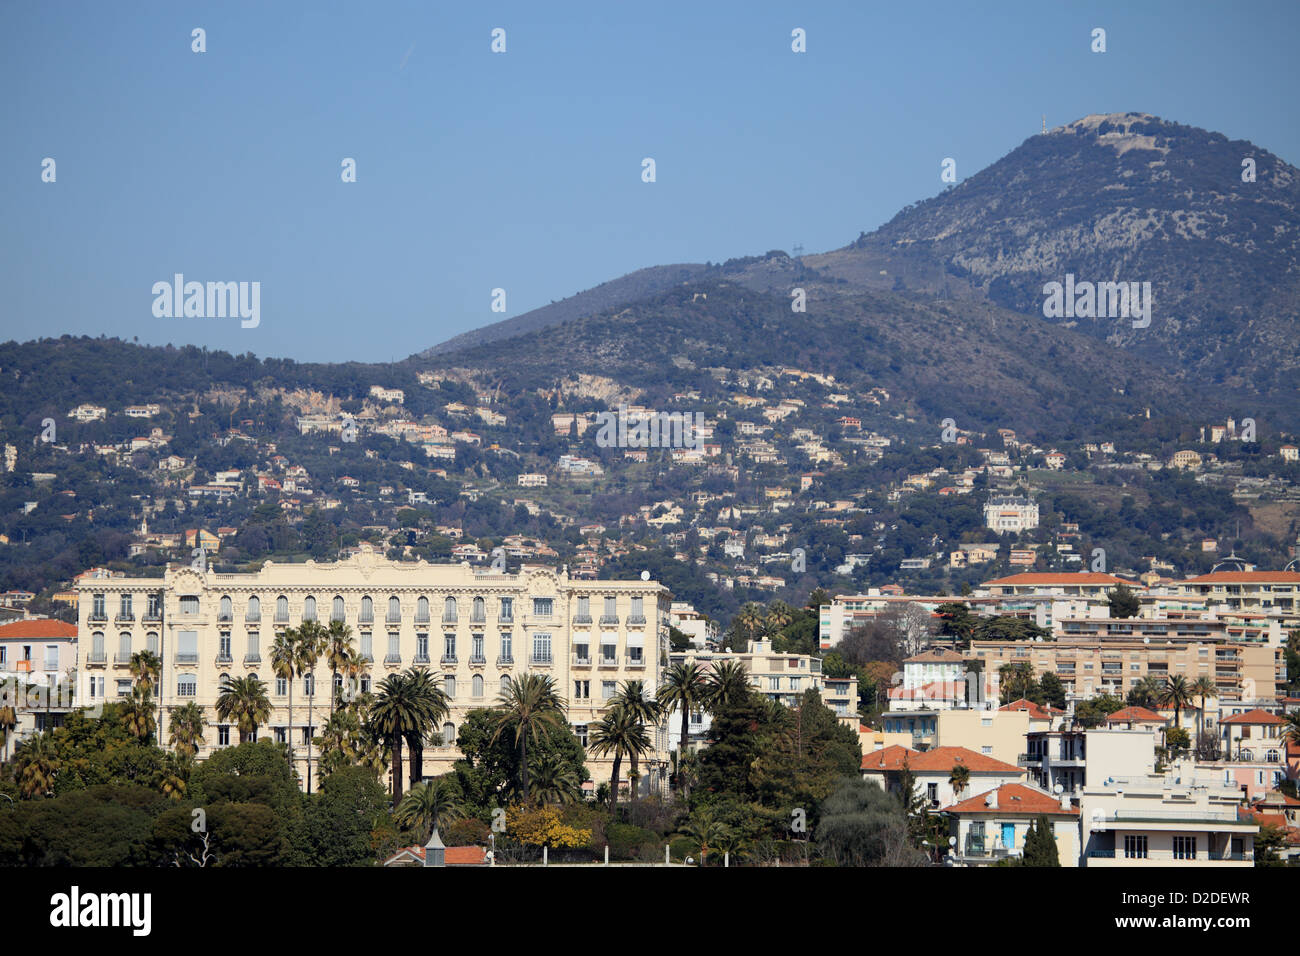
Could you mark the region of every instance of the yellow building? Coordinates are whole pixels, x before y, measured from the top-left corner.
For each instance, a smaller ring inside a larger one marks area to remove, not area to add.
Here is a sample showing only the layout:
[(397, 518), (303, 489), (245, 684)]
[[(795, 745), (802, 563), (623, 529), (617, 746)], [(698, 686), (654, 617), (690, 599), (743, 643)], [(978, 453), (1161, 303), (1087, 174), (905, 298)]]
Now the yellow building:
[[(413, 665), (429, 668), (441, 682), (453, 705), (441, 734), (451, 742), (470, 710), (494, 706), (505, 680), (532, 671), (550, 676), (567, 704), (568, 719), (582, 742), (623, 680), (644, 679), (651, 694), (657, 687), (667, 649), (668, 590), (654, 581), (580, 581), (549, 568), (526, 568), (515, 574), (495, 573), (460, 564), (391, 561), (367, 549), (337, 563), (266, 564), (257, 572), (223, 574), (186, 567), (168, 569), (161, 578), (88, 579), (79, 583), (80, 699), (92, 703), (130, 693), (129, 657), (146, 648), (161, 656), (163, 669), (159, 698), (164, 709), (192, 702), (201, 706), (210, 725), (199, 758), (238, 741), (238, 729), (219, 723), (214, 708), (223, 677), (255, 675), (267, 684), (273, 714), (260, 733), (293, 742), (297, 773), (306, 780), (308, 738), (322, 731), (331, 696), (310, 677), (294, 679), (292, 716), (289, 712), (289, 683), (272, 672), (269, 652), (277, 634), (308, 620), (343, 620), (352, 630), (357, 650), (371, 663), (361, 690)], [(647, 786), (656, 786), (665, 771), (664, 732), (650, 733), (655, 749), (641, 760)], [(453, 742), (425, 749), (424, 775), (446, 772), (460, 755)], [(592, 780), (608, 779), (612, 759), (587, 755)], [(316, 672), (327, 684), (331, 676), (323, 658)]]

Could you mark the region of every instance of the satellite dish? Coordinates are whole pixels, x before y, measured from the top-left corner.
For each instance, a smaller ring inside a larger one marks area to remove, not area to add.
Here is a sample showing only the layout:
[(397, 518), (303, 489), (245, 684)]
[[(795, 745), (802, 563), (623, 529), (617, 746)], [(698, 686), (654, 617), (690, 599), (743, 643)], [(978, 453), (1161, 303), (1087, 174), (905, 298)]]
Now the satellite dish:
[(651, 576), (649, 570), (643, 570), (641, 573), (641, 579), (644, 581), (649, 581)]
[(1148, 637), (1144, 637), (1143, 642), (1145, 644), (1149, 645), (1150, 643), (1150, 638)]
[(1058, 783), (1053, 787), (1054, 791), (1058, 796), (1063, 793), (1063, 784)]

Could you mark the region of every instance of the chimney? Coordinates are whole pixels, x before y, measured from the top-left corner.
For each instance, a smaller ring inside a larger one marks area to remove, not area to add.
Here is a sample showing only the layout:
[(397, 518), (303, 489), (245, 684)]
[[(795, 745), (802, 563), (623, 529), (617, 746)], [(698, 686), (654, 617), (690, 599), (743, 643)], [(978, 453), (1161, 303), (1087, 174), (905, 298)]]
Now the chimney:
[(1060, 799), (1060, 806), (1063, 811), (1069, 811), (1072, 809), (1071, 802), (1071, 798), (1069, 793), (1063, 790)]
[(998, 790), (994, 789), (987, 795), (985, 802), (987, 808), (995, 810), (998, 809)]

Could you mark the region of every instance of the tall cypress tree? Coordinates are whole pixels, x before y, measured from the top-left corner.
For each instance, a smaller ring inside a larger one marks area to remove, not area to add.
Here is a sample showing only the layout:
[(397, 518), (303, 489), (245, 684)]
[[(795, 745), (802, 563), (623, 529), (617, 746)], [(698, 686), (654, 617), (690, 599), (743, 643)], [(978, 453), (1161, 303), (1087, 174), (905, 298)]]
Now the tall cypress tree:
[(1031, 825), (1025, 841), (1022, 865), (1036, 867), (1060, 867), (1058, 851), (1051, 824), (1046, 814), (1040, 814), (1036, 821)]

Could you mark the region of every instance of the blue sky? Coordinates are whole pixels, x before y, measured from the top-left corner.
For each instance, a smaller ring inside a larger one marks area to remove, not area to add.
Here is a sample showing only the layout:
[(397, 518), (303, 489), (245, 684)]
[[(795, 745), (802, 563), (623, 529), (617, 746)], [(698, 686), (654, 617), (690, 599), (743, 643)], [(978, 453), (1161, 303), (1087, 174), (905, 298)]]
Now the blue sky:
[[(646, 265), (731, 258), (801, 244), (809, 254), (841, 246), (940, 189), (940, 161), (951, 155), (964, 179), (1040, 130), (1096, 112), (1138, 110), (1252, 141), (1294, 164), (1300, 160), (1294, 59), (1300, 4), (1120, 3), (582, 3), (40, 3), (11, 1), (0, 8), (0, 267), (5, 289), (0, 339), (87, 333), (318, 361), (398, 359), (466, 330), (530, 310)], [(178, 272), (197, 281), (261, 281), (261, 324), (245, 330), (237, 319), (154, 318), (151, 287)], [(1107, 53), (1090, 52), (1092, 28), (1107, 29)], [(506, 314), (490, 312), (492, 288), (506, 289)], [(642, 157), (656, 159), (657, 183), (641, 182)], [(793, 28), (807, 30), (807, 53), (790, 52)], [(357, 161), (357, 183), (340, 182), (344, 157)], [(57, 161), (57, 182), (40, 182), (44, 157)], [(190, 51), (194, 27), (206, 29), (207, 52)], [(495, 27), (506, 29), (506, 53), (489, 50)]]

